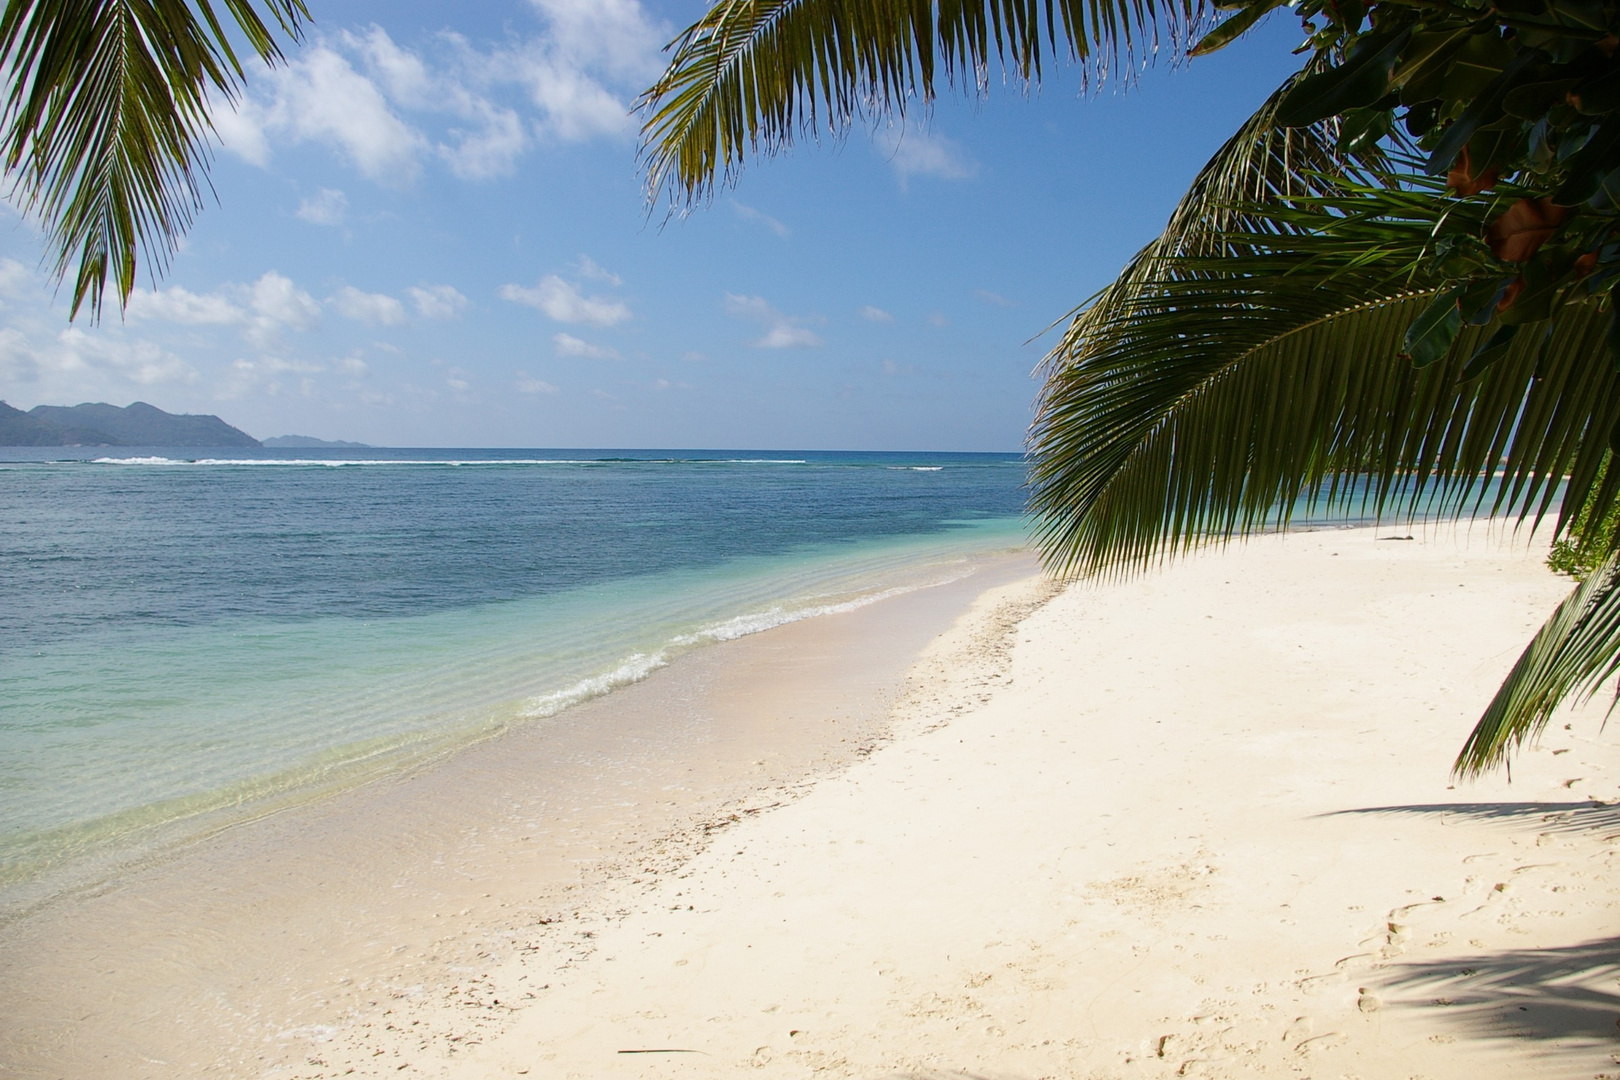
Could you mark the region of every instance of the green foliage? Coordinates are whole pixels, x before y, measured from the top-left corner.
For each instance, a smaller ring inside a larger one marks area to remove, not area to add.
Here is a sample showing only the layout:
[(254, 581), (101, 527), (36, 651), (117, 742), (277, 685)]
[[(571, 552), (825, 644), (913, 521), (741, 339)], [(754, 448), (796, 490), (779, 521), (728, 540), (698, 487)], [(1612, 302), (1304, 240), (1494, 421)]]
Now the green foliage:
[(1506, 765), (1512, 752), (1539, 734), (1562, 703), (1590, 699), (1603, 684), (1620, 673), (1620, 552), (1603, 560), (1549, 618), (1516, 663), (1469, 738), (1454, 767), (1460, 776), (1477, 776), (1491, 768)]
[(1032, 500), (1047, 561), (1061, 572), (1106, 573), (1146, 567), (1211, 537), (1231, 537), (1286, 525), (1297, 506), (1407, 516), (1422, 512), (1505, 513), (1535, 521), (1558, 506), (1558, 478), (1568, 476), (1569, 512), (1588, 496), (1611, 507), (1617, 494), (1597, 473), (1620, 412), (1620, 375), (1607, 360), (1608, 312), (1596, 298), (1567, 302), (1545, 328), (1497, 342), (1489, 326), (1466, 325), (1436, 358), (1419, 368), (1403, 354), (1414, 318), (1434, 309), (1444, 283), (1430, 269), (1436, 233), (1465, 235), (1496, 209), (1488, 200), (1470, 208), (1447, 204), (1428, 191), (1346, 182), (1333, 194), (1296, 197), (1270, 209), (1265, 226), (1222, 232), (1219, 252), (1160, 259), (1155, 270), (1075, 316), (1054, 354), (1031, 434)]
[[(1620, 530), (1620, 505), (1602, 506), (1595, 490), (1571, 521), (1565, 534), (1552, 544), (1547, 563), (1552, 570), (1584, 582), (1616, 547), (1616, 535)], [(1606, 458), (1594, 482), (1594, 488), (1600, 489), (1607, 473), (1610, 458)]]
[[(1316, 55), (1330, 59), (1329, 68), (1298, 82), (1278, 107), (1278, 121), (1286, 126), (1316, 123), (1331, 115), (1372, 132), (1403, 131), (1422, 153), (1421, 173), (1445, 178), (1450, 198), (1477, 202), (1511, 180), (1521, 196), (1481, 223), (1473, 250), (1450, 259), (1440, 274), (1444, 288), (1490, 304), (1477, 314), (1500, 325), (1543, 324), (1571, 294), (1606, 296), (1620, 279), (1620, 41), (1620, 5), (1610, 0), (1521, 0), (1492, 4), (1479, 0), (1377, 0), (1373, 3), (1307, 0), (1296, 6)], [(1412, 327), (1410, 354), (1417, 363), (1432, 362), (1471, 313), (1447, 310), (1440, 301)], [(1268, 9), (1268, 0), (1255, 0), (1238, 11)]]
[[(244, 73), (230, 36), (210, 0), (11, 0), (0, 19), (0, 58), (10, 81), (0, 119), (0, 154), (23, 209), (41, 219), (54, 240), (58, 277), (74, 273), (73, 316), (87, 301), (98, 318), (109, 276), (123, 304), (133, 289), (140, 256), (162, 268), (201, 202), (201, 180), (208, 166), (209, 108), (214, 101), (233, 99)], [(259, 58), (274, 63), (281, 55), (272, 32), (252, 0), (223, 0), (236, 29)], [(272, 23), (295, 38), (307, 13), (302, 0), (262, 0)]]

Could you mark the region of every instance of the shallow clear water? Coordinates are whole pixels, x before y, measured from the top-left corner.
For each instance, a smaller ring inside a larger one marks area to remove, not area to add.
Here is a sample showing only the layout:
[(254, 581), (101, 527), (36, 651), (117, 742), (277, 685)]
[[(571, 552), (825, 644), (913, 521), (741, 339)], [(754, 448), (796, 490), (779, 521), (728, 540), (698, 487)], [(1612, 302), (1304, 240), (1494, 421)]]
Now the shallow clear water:
[(402, 767), (642, 677), (687, 649), (969, 572), (972, 557), (1022, 545), (1022, 461), (1014, 455), (440, 451), (231, 451), (228, 460), (185, 451), (81, 452), (78, 460), (40, 460), (57, 451), (1, 450), (0, 455), (0, 875), (0, 892), (17, 893), (67, 868), (96, 866), (270, 806)]

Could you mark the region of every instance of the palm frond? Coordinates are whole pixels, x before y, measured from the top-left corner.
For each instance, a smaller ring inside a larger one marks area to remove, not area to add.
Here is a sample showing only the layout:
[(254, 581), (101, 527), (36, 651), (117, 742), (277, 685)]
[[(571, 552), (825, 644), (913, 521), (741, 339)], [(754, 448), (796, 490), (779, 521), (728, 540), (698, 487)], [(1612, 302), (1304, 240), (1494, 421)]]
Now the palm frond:
[(1097, 79), (1158, 51), (1162, 39), (1183, 52), (1205, 19), (1203, 0), (722, 0), (671, 44), (674, 52), (666, 73), (640, 97), (644, 165), (651, 197), (667, 189), (674, 202), (693, 202), (711, 191), (717, 180), (730, 177), (750, 153), (779, 151), (799, 136), (824, 131), (836, 137), (858, 121), (880, 115), (903, 116), (912, 105), (932, 102), (942, 82), (980, 93), (987, 88), (993, 61), (1014, 81), (1037, 82), (1049, 61), (1078, 62), (1088, 77)]
[(1454, 772), (1461, 777), (1475, 777), (1492, 768), (1507, 763), (1509, 754), (1542, 731), (1560, 704), (1570, 698), (1591, 698), (1605, 681), (1620, 673), (1620, 553), (1615, 553), (1562, 602), (1526, 648), (1476, 726), (1455, 763)]
[[(87, 301), (96, 318), (110, 277), (122, 304), (133, 290), (138, 259), (145, 257), (161, 269), (201, 203), (201, 180), (208, 167), (209, 93), (232, 101), (245, 74), (229, 34), (211, 0), (13, 0), (0, 18), (0, 62), (8, 76), (0, 147), (6, 171), (22, 209), (38, 217), (54, 238), (56, 276), (64, 278), (76, 267), (72, 315)], [(272, 64), (282, 56), (273, 31), (252, 0), (223, 0), (235, 29), (259, 58)], [(271, 22), (295, 39), (308, 16), (303, 0), (262, 0)]]
[(1328, 69), (1327, 59), (1319, 53), (1280, 86), (1207, 162), (1177, 204), (1160, 235), (1138, 252), (1111, 284), (1062, 317), (1069, 324), (1060, 342), (1046, 357), (1037, 372), (1049, 375), (1073, 356), (1081, 343), (1109, 332), (1144, 293), (1153, 291), (1178, 258), (1215, 256), (1232, 249), (1233, 236), (1247, 230), (1266, 232), (1279, 227), (1264, 212), (1295, 199), (1339, 191), (1343, 180), (1363, 178), (1387, 164), (1385, 151), (1376, 145), (1349, 158), (1337, 149), (1338, 120), (1287, 129), (1276, 124), (1276, 108), (1299, 81)]
[(1494, 203), (1464, 203), (1428, 190), (1351, 188), (1342, 195), (1298, 200), (1266, 212), (1272, 229), (1223, 234), (1220, 255), (1174, 259), (1117, 306), (1109, 324), (1066, 339), (1050, 371), (1032, 434), (1032, 499), (1044, 558), (1059, 572), (1105, 573), (1144, 568), (1189, 547), (1287, 525), (1298, 508), (1327, 511), (1358, 507), (1371, 515), (1489, 511), (1538, 520), (1558, 501), (1558, 481), (1568, 476), (1564, 515), (1577, 511), (1588, 494), (1620, 412), (1620, 381), (1606, 351), (1610, 312), (1597, 300), (1572, 300), (1542, 327), (1518, 334), (1501, 358), (1467, 381), (1462, 371), (1487, 338), (1489, 327), (1466, 327), (1443, 359), (1420, 370), (1402, 355), (1407, 328), (1440, 287), (1425, 270), (1437, 236), (1477, 231), (1513, 192)]

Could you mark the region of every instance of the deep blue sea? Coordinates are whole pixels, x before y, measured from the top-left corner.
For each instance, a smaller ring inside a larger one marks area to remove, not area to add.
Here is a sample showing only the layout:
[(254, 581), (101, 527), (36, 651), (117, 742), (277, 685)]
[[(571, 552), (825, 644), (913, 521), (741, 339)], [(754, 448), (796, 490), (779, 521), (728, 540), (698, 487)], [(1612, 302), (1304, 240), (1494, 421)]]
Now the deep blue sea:
[(279, 804), (371, 778), (637, 680), (689, 649), (966, 574), (972, 557), (1023, 546), (1023, 462), (1017, 455), (778, 452), (486, 450), (84, 450), (0, 448), (0, 911), (7, 896), (37, 899), (42, 885)]

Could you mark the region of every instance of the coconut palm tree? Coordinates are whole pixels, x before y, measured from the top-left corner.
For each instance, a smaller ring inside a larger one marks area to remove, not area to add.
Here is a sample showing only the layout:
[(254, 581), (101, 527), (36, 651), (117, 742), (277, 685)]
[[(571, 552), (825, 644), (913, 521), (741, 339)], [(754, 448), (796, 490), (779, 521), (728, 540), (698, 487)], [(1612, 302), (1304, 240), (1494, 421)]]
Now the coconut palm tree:
[(210, 109), (235, 100), (245, 74), (239, 53), (249, 51), (271, 65), (282, 58), (274, 29), (296, 40), (308, 15), (303, 0), (223, 0), (224, 21), (212, 0), (8, 0), (0, 25), (0, 57), (9, 85), (0, 122), (0, 151), (16, 203), (50, 233), (58, 279), (74, 274), (73, 315), (86, 303), (97, 318), (110, 276), (121, 303), (128, 303), (141, 257), (160, 273), (201, 203), (209, 163)]
[[(1378, 0), (1299, 3), (1311, 57), (1202, 169), (1161, 235), (1134, 258), (1113, 284), (1077, 307), (1043, 368), (1045, 378), (1030, 439), (1033, 503), (1043, 557), (1060, 574), (1115, 574), (1144, 569), (1193, 546), (1289, 525), (1298, 509), (1362, 508), (1380, 516), (1459, 512), (1501, 514), (1532, 526), (1555, 509), (1563, 531), (1583, 505), (1600, 521), (1620, 494), (1620, 470), (1601, 470), (1620, 421), (1619, 339), (1608, 291), (1620, 277), (1620, 59), (1615, 58), (1620, 9), (1612, 0)], [(1198, 55), (1229, 43), (1279, 4), (1239, 0), (1216, 22), (1195, 2), (1040, 0), (723, 0), (676, 40), (667, 73), (644, 94), (644, 162), (651, 196), (687, 208), (732, 179), (751, 154), (777, 152), (804, 135), (832, 135), (928, 105), (945, 86), (985, 93), (992, 65), (1027, 84), (1051, 61), (1070, 61), (1098, 79), (1159, 48)], [(1457, 771), (1471, 775), (1500, 764), (1568, 698), (1589, 693), (1620, 669), (1620, 573), (1610, 557), (1555, 613), (1521, 657), (1458, 757)]]

